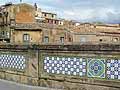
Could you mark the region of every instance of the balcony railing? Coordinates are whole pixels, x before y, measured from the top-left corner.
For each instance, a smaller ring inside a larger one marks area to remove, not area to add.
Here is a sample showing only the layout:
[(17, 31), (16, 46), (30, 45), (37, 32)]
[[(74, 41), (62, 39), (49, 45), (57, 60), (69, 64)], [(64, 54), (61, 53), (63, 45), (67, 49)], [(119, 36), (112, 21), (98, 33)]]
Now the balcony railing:
[(10, 36), (6, 35), (0, 35), (0, 39), (10, 39)]

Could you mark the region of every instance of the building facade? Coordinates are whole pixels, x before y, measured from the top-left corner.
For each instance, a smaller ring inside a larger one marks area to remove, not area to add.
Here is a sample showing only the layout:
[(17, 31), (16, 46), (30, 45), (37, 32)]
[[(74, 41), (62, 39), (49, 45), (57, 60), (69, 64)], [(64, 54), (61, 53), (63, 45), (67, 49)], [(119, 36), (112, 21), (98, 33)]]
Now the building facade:
[(119, 44), (120, 42), (120, 25), (115, 25), (105, 24), (107, 25), (84, 23), (79, 23), (77, 22), (60, 19), (57, 18), (57, 14), (47, 12), (43, 12), (42, 10), (38, 8), (36, 4), (33, 6), (28, 4), (22, 3), (20, 4), (9, 4), (2, 6), (1, 5), (0, 18), (0, 24), (1, 40), (0, 38), (1, 43), (23, 44), (66, 44), (90, 44), (106, 44), (110, 43), (115, 44)]

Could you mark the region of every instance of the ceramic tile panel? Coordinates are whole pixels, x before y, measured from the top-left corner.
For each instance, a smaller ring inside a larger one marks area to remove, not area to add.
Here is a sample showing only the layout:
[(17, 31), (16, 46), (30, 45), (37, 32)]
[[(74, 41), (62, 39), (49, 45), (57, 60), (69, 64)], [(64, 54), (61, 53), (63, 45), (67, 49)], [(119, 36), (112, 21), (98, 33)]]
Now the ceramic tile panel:
[(84, 58), (74, 57), (61, 57), (55, 56), (57, 57), (51, 56), (46, 56), (44, 59), (44, 68), (45, 72), (55, 74), (71, 75), (80, 76), (85, 76), (86, 74), (86, 60)]
[(110, 79), (120, 79), (120, 60), (116, 60), (118, 59), (114, 60), (107, 60), (107, 73), (106, 71), (107, 75), (107, 78)]
[(0, 68), (4, 68), (13, 69), (24, 70), (26, 66), (26, 61), (24, 56), (20, 55), (15, 55), (5, 54), (1, 54), (0, 57)]
[(88, 59), (87, 68), (87, 75), (88, 77), (92, 77), (105, 78), (105, 60), (103, 59), (96, 59), (90, 58), (92, 59)]

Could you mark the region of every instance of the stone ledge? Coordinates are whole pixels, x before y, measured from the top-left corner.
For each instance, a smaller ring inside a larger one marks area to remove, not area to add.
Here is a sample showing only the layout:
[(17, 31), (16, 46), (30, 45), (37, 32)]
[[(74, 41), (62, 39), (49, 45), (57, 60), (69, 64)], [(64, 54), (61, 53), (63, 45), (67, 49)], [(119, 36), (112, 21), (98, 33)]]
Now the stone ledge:
[(98, 45), (100, 44), (96, 45), (14, 45), (8, 44), (10, 45), (0, 45), (0, 49), (10, 49), (23, 50), (27, 50), (31, 49), (38, 50), (52, 50), (67, 51), (115, 51), (120, 52), (120, 45), (108, 44)]

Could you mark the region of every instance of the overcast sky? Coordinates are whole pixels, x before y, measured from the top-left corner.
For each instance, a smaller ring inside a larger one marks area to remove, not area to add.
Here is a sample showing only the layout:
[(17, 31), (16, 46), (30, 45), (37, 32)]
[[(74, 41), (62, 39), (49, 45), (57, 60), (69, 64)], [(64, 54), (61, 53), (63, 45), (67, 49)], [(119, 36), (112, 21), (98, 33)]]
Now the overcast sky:
[[(34, 3), (37, 3), (40, 8), (46, 11), (53, 12), (54, 12), (58, 14), (58, 17), (60, 17), (68, 19), (77, 20), (81, 22), (97, 22), (95, 21), (110, 23), (120, 23), (120, 0), (22, 0), (22, 2), (26, 3), (30, 3), (30, 4), (34, 5)], [(20, 1), (21, 0), (0, 0), (0, 4), (3, 4), (7, 2), (19, 3)]]

